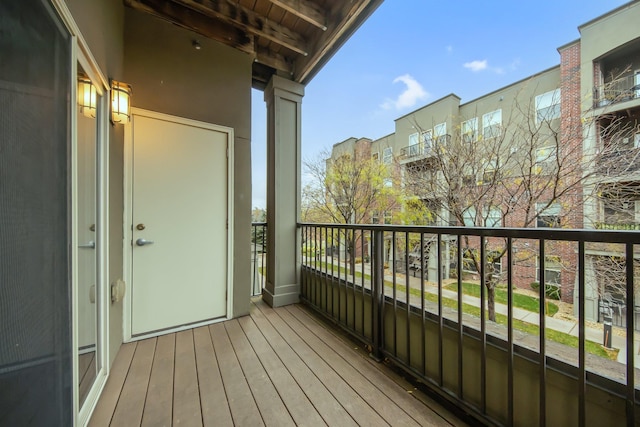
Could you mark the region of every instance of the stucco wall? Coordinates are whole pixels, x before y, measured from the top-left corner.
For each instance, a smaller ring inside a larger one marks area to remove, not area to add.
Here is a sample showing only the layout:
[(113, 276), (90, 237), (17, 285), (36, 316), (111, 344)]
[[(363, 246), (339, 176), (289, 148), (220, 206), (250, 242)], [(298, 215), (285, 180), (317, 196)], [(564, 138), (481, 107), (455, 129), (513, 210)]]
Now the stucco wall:
[[(250, 56), (149, 15), (126, 8), (124, 31), (124, 81), (133, 86), (132, 106), (140, 108), (234, 128), (234, 184), (233, 201), (235, 210), (234, 223), (234, 274), (233, 316), (248, 314), (250, 289), (250, 269), (246, 267), (250, 261), (251, 197), (251, 71), (252, 61)], [(193, 39), (198, 39), (202, 49), (196, 50), (192, 45)]]

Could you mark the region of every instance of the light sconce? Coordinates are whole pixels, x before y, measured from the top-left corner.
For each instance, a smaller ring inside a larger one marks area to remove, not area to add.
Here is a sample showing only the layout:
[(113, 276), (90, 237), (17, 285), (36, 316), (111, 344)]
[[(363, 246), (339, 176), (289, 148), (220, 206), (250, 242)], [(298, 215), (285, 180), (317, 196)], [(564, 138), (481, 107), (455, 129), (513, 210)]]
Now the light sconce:
[(111, 83), (111, 120), (114, 124), (116, 123), (127, 124), (130, 120), (130, 107), (132, 90), (130, 85), (112, 80)]
[(85, 117), (94, 118), (96, 117), (97, 107), (97, 95), (95, 86), (92, 83), (86, 76), (79, 76), (78, 81), (78, 102), (81, 112)]

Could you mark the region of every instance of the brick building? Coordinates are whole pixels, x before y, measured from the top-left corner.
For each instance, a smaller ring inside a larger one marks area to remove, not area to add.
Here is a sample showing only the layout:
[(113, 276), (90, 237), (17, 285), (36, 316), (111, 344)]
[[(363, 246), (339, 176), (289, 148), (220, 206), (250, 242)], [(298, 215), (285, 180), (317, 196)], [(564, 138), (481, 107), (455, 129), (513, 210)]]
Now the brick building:
[[(383, 162), (394, 163), (400, 172), (402, 189), (406, 202), (398, 210), (414, 209), (417, 200), (424, 214), (421, 218), (389, 212), (371, 212), (372, 222), (385, 223), (394, 218), (414, 218), (410, 223), (438, 226), (457, 225), (476, 226), (640, 229), (640, 112), (640, 13), (640, 2), (633, 1), (580, 26), (580, 38), (558, 48), (560, 64), (468, 102), (452, 93), (396, 119), (394, 133), (375, 140), (360, 140), (373, 157)], [(566, 302), (573, 302), (577, 248), (556, 241), (543, 260), (527, 255), (537, 242), (517, 242), (517, 254), (514, 261), (515, 286), (526, 288), (539, 281), (541, 268), (550, 291)], [(586, 299), (588, 319), (597, 320), (604, 304), (623, 317), (625, 307), (617, 295), (614, 263), (620, 248), (592, 247), (586, 271), (588, 282)], [(428, 280), (436, 279), (434, 255), (421, 262), (429, 271)], [(504, 258), (497, 257), (491, 268), (499, 275)], [(500, 242), (488, 242), (487, 252), (500, 251)], [(471, 258), (479, 243), (470, 243), (467, 248)], [(468, 259), (469, 275), (475, 269), (472, 259)], [(346, 147), (342, 143), (334, 146), (334, 153)], [(451, 249), (447, 243), (445, 254), (451, 254)], [(432, 244), (424, 252), (433, 253)]]

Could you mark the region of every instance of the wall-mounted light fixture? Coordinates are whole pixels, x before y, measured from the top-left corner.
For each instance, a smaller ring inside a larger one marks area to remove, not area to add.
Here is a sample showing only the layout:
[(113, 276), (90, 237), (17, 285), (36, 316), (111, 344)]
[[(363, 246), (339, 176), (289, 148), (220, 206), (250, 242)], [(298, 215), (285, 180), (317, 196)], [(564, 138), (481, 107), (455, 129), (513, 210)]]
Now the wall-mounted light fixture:
[(80, 75), (78, 78), (78, 104), (79, 104), (81, 113), (85, 116), (91, 118), (95, 118), (97, 110), (97, 95), (95, 86), (92, 83), (86, 76)]
[(127, 124), (130, 120), (130, 107), (132, 90), (130, 85), (112, 80), (111, 83), (111, 120), (114, 124), (116, 123)]

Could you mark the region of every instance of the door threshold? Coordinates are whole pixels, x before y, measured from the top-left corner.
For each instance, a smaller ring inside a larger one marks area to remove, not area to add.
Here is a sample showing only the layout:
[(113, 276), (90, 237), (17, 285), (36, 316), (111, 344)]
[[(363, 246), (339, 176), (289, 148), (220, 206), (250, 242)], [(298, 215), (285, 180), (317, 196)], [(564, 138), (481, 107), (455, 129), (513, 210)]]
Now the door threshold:
[(149, 332), (135, 335), (132, 335), (130, 339), (123, 342), (125, 343), (132, 342), (145, 339), (152, 338), (171, 333), (174, 333), (209, 325), (225, 321), (231, 319), (226, 316), (216, 318), (187, 324), (175, 327), (168, 328)]

